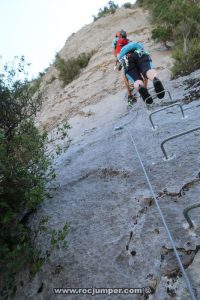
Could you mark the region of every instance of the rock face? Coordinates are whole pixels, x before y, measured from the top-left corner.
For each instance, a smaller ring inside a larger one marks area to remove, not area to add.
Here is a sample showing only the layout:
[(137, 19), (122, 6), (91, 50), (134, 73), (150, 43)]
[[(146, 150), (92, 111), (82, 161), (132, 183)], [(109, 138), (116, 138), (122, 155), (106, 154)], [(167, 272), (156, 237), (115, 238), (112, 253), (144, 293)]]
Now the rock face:
[[(58, 175), (53, 185), (56, 189), (51, 200), (46, 200), (34, 218), (38, 219), (43, 215), (50, 216), (50, 227), (60, 229), (67, 220), (69, 224), (68, 248), (54, 251), (42, 269), (31, 282), (25, 284), (23, 288), (18, 288), (15, 299), (63, 299), (63, 295), (55, 295), (52, 288), (136, 288), (151, 287), (151, 294), (135, 295), (112, 294), (96, 295), (94, 299), (147, 299), (151, 300), (190, 299), (169, 239), (165, 230), (133, 144), (135, 143), (159, 204), (175, 242), (176, 247), (198, 299), (200, 298), (199, 273), (200, 222), (198, 207), (189, 213), (195, 225), (194, 229), (189, 229), (182, 210), (192, 204), (200, 201), (199, 147), (200, 130), (169, 141), (164, 146), (168, 157), (174, 154), (176, 158), (166, 161), (160, 147), (161, 142), (170, 136), (198, 127), (200, 114), (200, 101), (199, 70), (189, 76), (170, 81), (168, 67), (171, 62), (170, 53), (150, 40), (150, 30), (147, 12), (137, 9), (120, 9), (113, 15), (103, 18), (85, 27), (69, 39), (60, 53), (63, 57), (69, 57), (87, 50), (93, 50), (94, 45), (98, 50), (87, 67), (76, 80), (63, 89), (58, 79), (43, 87), (47, 98), (45, 108), (38, 117), (38, 122), (52, 128), (66, 119), (72, 127), (69, 132), (72, 141), (68, 151), (60, 156), (57, 160), (56, 170)], [(120, 74), (113, 71), (114, 61), (110, 46), (113, 35), (120, 27), (128, 31), (130, 39), (139, 40), (145, 39), (145, 44), (152, 54), (153, 59), (166, 88), (171, 94), (171, 100), (168, 95), (161, 101), (157, 99), (151, 108), (146, 108), (141, 98), (128, 113)], [(150, 113), (173, 103), (182, 104), (185, 118), (182, 118), (180, 107), (177, 105), (152, 115), (153, 122), (157, 127), (153, 131), (149, 118)], [(67, 299), (93, 299), (91, 295), (75, 295), (67, 295)], [(46, 77), (46, 82), (55, 71), (52, 67)]]
[(76, 57), (81, 53), (96, 50), (96, 54), (92, 57), (87, 68), (83, 69), (79, 77), (64, 88), (62, 87), (62, 83), (57, 79), (52, 82), (52, 78), (58, 78), (57, 70), (53, 67), (50, 68), (45, 77), (43, 86), (45, 102), (43, 109), (38, 118), (38, 122), (44, 126), (51, 128), (70, 118), (80, 112), (86, 105), (98, 103), (102, 99), (110, 95), (116, 95), (123, 87), (121, 73), (113, 71), (115, 59), (112, 53), (111, 43), (116, 32), (123, 28), (127, 31), (129, 39), (135, 41), (145, 41), (145, 49), (151, 52), (155, 67), (160, 71), (160, 76), (169, 78), (169, 68), (171, 64), (171, 60), (169, 56), (169, 51), (165, 50), (161, 51), (162, 47), (160, 45), (154, 44), (150, 37), (151, 28), (149, 24), (149, 16), (147, 12), (140, 9), (128, 9), (122, 8), (117, 10), (115, 14), (104, 17), (84, 27), (79, 31), (67, 40), (65, 45), (59, 54), (65, 59), (72, 57)]

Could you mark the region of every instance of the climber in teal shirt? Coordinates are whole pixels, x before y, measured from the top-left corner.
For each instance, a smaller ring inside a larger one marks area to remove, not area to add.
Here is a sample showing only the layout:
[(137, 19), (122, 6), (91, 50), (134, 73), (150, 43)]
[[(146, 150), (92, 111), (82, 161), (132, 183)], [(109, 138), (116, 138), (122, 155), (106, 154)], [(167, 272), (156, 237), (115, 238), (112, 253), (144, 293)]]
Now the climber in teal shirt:
[(142, 43), (131, 42), (124, 46), (123, 46), (118, 56), (118, 58), (122, 65), (126, 76), (129, 81), (133, 82), (135, 90), (138, 91), (145, 103), (150, 104), (154, 101), (153, 100), (147, 88), (145, 87), (142, 76), (147, 79), (149, 79), (153, 82), (154, 88), (158, 98), (163, 98), (165, 94), (164, 88), (162, 82), (158, 79), (156, 70), (152, 67), (152, 60), (148, 52), (146, 52)]

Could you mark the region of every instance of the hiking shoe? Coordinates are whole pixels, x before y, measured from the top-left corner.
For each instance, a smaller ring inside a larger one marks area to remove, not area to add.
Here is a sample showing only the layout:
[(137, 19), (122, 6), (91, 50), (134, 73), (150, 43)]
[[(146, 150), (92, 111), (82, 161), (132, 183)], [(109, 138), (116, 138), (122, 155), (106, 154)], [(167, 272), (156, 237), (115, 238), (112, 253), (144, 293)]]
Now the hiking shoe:
[(133, 104), (137, 102), (137, 99), (132, 95), (128, 95), (128, 106), (132, 106)]
[(145, 86), (140, 86), (139, 91), (140, 94), (143, 100), (146, 104), (152, 104), (153, 102), (153, 100), (147, 89), (148, 88), (143, 87)]
[(132, 108), (133, 104), (137, 102), (137, 99), (131, 95), (129, 95), (128, 98), (127, 108), (130, 109)]
[(165, 93), (163, 85), (161, 81), (156, 77), (154, 77), (153, 82), (154, 87), (157, 94), (157, 96), (160, 100), (161, 99), (165, 96)]
[(134, 93), (128, 96), (128, 99), (132, 100), (132, 102), (137, 102), (137, 95), (134, 91)]
[(132, 101), (128, 101), (127, 105), (127, 109), (132, 108)]

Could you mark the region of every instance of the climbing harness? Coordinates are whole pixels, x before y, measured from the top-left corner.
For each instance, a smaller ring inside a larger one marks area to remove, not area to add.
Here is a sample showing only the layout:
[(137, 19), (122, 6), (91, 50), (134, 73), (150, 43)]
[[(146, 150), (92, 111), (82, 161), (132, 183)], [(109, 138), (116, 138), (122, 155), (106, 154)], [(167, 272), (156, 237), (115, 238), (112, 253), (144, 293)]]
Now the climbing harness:
[(150, 56), (150, 54), (142, 48), (141, 49), (137, 49), (133, 52), (136, 52), (140, 58), (144, 55), (149, 56)]

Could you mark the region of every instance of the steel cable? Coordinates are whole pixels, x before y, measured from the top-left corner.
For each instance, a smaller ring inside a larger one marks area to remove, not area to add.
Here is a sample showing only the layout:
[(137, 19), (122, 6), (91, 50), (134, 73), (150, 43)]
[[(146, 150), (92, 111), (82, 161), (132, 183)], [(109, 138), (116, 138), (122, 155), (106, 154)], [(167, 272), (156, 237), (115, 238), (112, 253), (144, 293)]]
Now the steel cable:
[(132, 134), (129, 130), (130, 129), (125, 128), (125, 129), (128, 133), (130, 135), (131, 141), (135, 149), (137, 156), (139, 160), (145, 176), (151, 192), (156, 205), (162, 221), (168, 236), (171, 242), (175, 255), (181, 270), (189, 293), (192, 300), (197, 300), (194, 294), (194, 292), (192, 288), (191, 283), (185, 270), (179, 255), (176, 248), (174, 240), (171, 234), (165, 219), (162, 211), (157, 200), (151, 183), (145, 168), (138, 150)]

